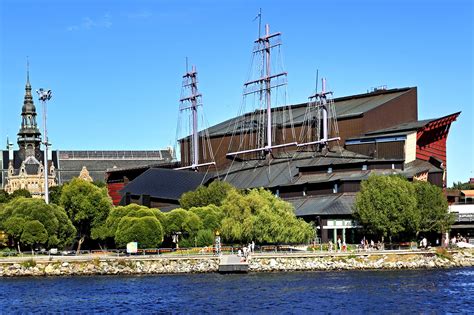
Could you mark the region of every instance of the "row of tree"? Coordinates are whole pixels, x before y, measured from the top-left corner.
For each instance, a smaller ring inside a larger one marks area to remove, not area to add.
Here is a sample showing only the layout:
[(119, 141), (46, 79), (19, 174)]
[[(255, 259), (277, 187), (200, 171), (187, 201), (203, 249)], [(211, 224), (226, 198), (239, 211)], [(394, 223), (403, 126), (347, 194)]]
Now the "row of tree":
[(105, 188), (77, 178), (52, 190), (50, 205), (46, 205), (43, 200), (30, 198), (25, 192), (18, 192), (16, 196), (9, 195), (5, 197), (4, 203), (0, 203), (0, 229), (6, 231), (19, 249), (23, 246), (39, 247), (67, 247), (74, 243), (79, 251), (84, 242), (89, 246), (113, 246), (123, 248), (128, 242), (137, 241), (142, 248), (172, 245), (173, 236), (179, 235), (181, 246), (207, 246), (213, 243), (216, 231), (220, 232), (224, 242), (239, 243), (254, 241), (262, 243), (296, 243), (305, 242), (313, 238), (314, 230), (311, 225), (295, 217), (292, 206), (263, 189), (239, 191), (227, 183), (216, 181), (207, 186), (200, 186), (196, 191), (185, 193), (180, 200), (180, 208), (167, 213), (134, 204), (126, 206), (113, 206)]
[(448, 212), (448, 206), (446, 198), (440, 188), (425, 181), (418, 181), (410, 182), (405, 178), (397, 175), (385, 176), (371, 175), (368, 180), (362, 182), (360, 192), (356, 195), (355, 210), (355, 217), (368, 233), (381, 237), (396, 238), (400, 240), (417, 240), (420, 233), (441, 232), (446, 232), (454, 222), (454, 216)]

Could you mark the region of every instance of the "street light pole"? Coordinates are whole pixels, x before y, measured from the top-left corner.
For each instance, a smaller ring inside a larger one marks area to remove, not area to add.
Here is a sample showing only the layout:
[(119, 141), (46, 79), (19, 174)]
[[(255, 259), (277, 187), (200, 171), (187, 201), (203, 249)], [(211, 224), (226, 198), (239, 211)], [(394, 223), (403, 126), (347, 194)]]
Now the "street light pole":
[(45, 90), (41, 88), (36, 91), (39, 96), (39, 100), (41, 101), (43, 110), (43, 120), (44, 142), (43, 140), (44, 148), (44, 183), (45, 203), (49, 205), (49, 192), (48, 171), (48, 144), (49, 146), (48, 140), (46, 123), (47, 117), (47, 105), (46, 101), (50, 100), (52, 96), (51, 90)]

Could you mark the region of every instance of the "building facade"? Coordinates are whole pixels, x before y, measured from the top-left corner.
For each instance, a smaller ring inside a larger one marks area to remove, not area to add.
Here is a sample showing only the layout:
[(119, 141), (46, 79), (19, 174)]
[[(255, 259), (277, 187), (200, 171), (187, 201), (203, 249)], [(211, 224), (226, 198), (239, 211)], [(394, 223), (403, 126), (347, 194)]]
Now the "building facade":
[[(25, 88), (25, 94), (21, 114), (21, 123), (17, 138), (18, 150), (14, 150), (14, 145), (7, 139), (7, 150), (0, 150), (0, 187), (10, 193), (18, 189), (27, 189), (35, 197), (44, 197), (44, 153), (41, 148), (42, 136), (37, 123), (37, 114), (33, 99), (32, 90), (28, 70)], [(48, 150), (48, 187), (59, 185), (69, 181), (73, 178), (82, 176), (93, 181), (106, 181), (106, 170), (117, 168), (167, 164), (174, 161), (172, 148), (161, 150), (122, 150), (118, 151), (106, 150)]]

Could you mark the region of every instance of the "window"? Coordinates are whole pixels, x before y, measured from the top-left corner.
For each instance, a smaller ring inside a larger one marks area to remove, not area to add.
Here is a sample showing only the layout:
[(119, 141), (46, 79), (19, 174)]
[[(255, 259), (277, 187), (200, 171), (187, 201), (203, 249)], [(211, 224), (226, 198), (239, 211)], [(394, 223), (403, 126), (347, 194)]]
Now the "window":
[(334, 182), (333, 193), (338, 193), (338, 185), (339, 184), (335, 183)]
[(365, 163), (362, 167), (362, 170), (365, 171), (367, 170), (367, 166)]
[(329, 174), (332, 173), (333, 170), (332, 167), (328, 167), (328, 172)]

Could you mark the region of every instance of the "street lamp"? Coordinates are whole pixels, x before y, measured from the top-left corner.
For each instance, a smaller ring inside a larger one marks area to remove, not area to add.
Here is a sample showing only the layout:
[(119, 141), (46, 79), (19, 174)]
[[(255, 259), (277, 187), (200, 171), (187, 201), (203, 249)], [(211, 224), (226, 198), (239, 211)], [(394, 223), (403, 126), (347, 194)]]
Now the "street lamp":
[(52, 96), (51, 90), (46, 90), (42, 88), (36, 91), (42, 104), (43, 112), (43, 120), (44, 142), (43, 140), (44, 148), (44, 184), (45, 200), (46, 204), (49, 204), (49, 194), (48, 171), (48, 147), (49, 143), (48, 142), (46, 122), (47, 109), (46, 102), (50, 100)]

